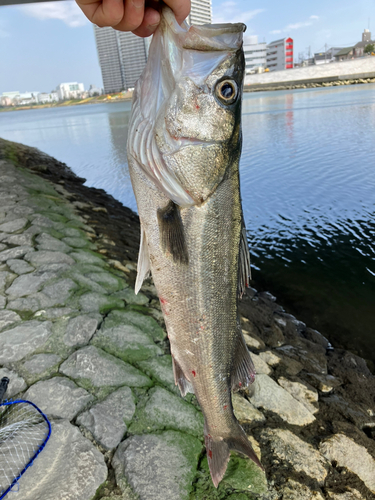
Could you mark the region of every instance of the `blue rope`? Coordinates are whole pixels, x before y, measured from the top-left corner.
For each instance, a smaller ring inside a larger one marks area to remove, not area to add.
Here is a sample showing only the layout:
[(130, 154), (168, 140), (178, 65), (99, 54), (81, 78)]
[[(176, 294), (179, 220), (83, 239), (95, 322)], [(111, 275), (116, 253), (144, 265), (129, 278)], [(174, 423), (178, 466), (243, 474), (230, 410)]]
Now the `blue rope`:
[(5, 492), (1, 494), (0, 499), (1, 500), (6, 496), (8, 492), (12, 490), (12, 489), (21, 477), (26, 471), (33, 463), (42, 450), (43, 450), (51, 435), (52, 430), (51, 425), (46, 415), (33, 403), (29, 401), (25, 400), (18, 400), (10, 401), (6, 400), (1, 403), (0, 406), (8, 406), (13, 405), (19, 403), (24, 403), (32, 405), (40, 414), (44, 419), (48, 426), (48, 434), (46, 438), (35, 454), (24, 468), (16, 478), (12, 482)]

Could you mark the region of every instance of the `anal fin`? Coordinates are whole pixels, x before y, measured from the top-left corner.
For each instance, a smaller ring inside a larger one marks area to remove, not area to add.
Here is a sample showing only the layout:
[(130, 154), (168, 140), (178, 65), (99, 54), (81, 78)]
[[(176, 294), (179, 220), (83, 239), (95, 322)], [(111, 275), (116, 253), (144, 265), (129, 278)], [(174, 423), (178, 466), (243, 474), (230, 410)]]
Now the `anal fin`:
[(172, 200), (166, 206), (166, 207), (158, 209), (157, 216), (159, 225), (160, 241), (162, 249), (165, 253), (169, 253), (172, 257), (174, 262), (178, 264), (188, 264), (188, 254), (184, 231), (179, 208)]
[(138, 258), (137, 271), (137, 276), (135, 286), (135, 294), (139, 294), (138, 293), (142, 285), (144, 280), (150, 275), (150, 262), (147, 241), (145, 232), (143, 227), (141, 223), (141, 238)]
[(173, 365), (173, 369), (175, 381), (175, 385), (178, 385), (182, 396), (184, 397), (188, 392), (193, 393), (194, 393), (194, 390), (192, 384), (188, 381), (183, 372), (182, 369), (179, 364), (173, 356), (172, 357)]
[(236, 340), (237, 344), (235, 354), (233, 358), (234, 360), (231, 379), (231, 388), (234, 393), (241, 389), (245, 388), (249, 385), (254, 382), (256, 371), (249, 352), (245, 343), (239, 323), (237, 328), (238, 334)]

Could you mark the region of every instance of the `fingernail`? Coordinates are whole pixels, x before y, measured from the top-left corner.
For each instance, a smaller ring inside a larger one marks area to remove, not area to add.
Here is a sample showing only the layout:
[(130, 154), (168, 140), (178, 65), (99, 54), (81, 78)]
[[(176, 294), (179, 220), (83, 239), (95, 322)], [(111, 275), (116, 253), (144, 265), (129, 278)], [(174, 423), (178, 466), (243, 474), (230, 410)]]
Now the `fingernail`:
[(144, 5), (144, 0), (132, 0), (132, 3), (134, 7), (138, 8), (142, 8)]

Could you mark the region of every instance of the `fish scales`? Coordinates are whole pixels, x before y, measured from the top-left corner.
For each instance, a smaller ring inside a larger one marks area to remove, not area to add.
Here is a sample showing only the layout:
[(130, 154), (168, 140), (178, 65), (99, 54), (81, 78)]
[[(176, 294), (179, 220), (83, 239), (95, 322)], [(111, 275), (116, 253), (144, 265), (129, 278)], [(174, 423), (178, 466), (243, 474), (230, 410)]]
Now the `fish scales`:
[[(244, 453), (261, 466), (243, 430), (234, 416), (230, 393), (252, 382), (255, 372), (239, 326), (237, 307), (239, 283), (247, 281), (248, 266), (239, 258), (248, 252), (244, 231), (239, 182), (239, 162), (241, 146), (241, 98), (244, 63), (242, 48), (243, 25), (214, 25), (189, 28), (185, 23), (180, 29), (169, 9), (165, 7), (162, 13), (162, 20), (151, 46), (148, 64), (135, 89), (128, 139), (129, 168), (138, 207), (142, 231), (136, 290), (140, 288), (143, 278), (151, 271), (161, 304), (170, 343), (176, 381), (183, 395), (189, 391), (194, 391), (205, 418), (205, 441), (211, 475), (216, 487), (224, 475), (231, 448)], [(154, 78), (154, 88), (150, 84), (150, 78)]]

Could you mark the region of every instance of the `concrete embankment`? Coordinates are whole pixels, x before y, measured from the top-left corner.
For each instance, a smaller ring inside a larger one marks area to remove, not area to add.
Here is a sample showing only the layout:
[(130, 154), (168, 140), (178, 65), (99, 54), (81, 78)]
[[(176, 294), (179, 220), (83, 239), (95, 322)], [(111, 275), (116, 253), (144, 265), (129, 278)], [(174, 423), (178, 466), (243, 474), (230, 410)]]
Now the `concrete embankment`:
[(271, 72), (245, 76), (244, 91), (280, 90), (300, 88), (310, 88), (365, 83), (375, 83), (375, 57), (366, 57), (359, 59), (312, 66), (290, 70)]
[(138, 217), (103, 191), (89, 188), (63, 164), (37, 150), (0, 139), (0, 376), (10, 377), (9, 397), (26, 397), (37, 404), (52, 420), (53, 433), (47, 446), (19, 481), (19, 490), (11, 494), (13, 498), (25, 500), (136, 500), (272, 500), (375, 499), (375, 380), (362, 359), (344, 350), (334, 350), (323, 336), (284, 311), (270, 294), (249, 289), (240, 305), (240, 315), (247, 345), (251, 352), (258, 375), (251, 389), (233, 395), (234, 410), (265, 467), (265, 474), (249, 460), (233, 453), (224, 479), (217, 490), (212, 486), (203, 444), (203, 418), (194, 396), (180, 397), (174, 383), (169, 345), (156, 292), (152, 282), (148, 280), (137, 297), (133, 291), (139, 235)]

